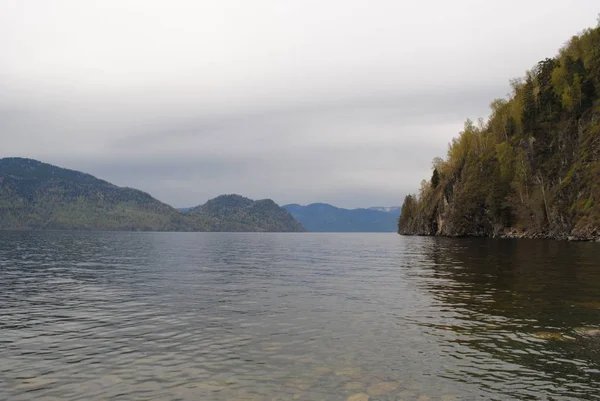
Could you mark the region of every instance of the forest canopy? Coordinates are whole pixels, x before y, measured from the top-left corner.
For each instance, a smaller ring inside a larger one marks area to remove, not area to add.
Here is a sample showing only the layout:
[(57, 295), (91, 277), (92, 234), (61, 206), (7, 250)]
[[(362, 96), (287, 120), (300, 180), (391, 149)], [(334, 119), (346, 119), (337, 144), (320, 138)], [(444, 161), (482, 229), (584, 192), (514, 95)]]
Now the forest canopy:
[(518, 236), (591, 239), (600, 236), (600, 26), (572, 37), (554, 58), (547, 58), (539, 62), (521, 78), (510, 81), (512, 92), (508, 97), (492, 100), (489, 120), (466, 121), (462, 132), (450, 143), (446, 159), (434, 159), (431, 179), (422, 181), (419, 193), (406, 196), (399, 221), (398, 232), (403, 234), (462, 236)]

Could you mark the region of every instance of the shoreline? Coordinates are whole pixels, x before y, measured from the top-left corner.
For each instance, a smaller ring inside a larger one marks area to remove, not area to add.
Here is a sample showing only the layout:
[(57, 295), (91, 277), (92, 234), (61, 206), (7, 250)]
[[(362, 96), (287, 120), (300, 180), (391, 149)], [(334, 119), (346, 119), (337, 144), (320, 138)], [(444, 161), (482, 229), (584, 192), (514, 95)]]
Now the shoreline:
[(541, 232), (537, 232), (513, 230), (489, 235), (468, 234), (462, 235), (436, 234), (410, 233), (402, 232), (397, 233), (403, 236), (441, 237), (448, 238), (478, 238), (501, 239), (507, 240), (514, 239), (543, 240), (548, 240), (574, 242), (581, 242), (600, 243), (600, 234), (581, 236), (583, 235), (561, 234), (554, 234)]

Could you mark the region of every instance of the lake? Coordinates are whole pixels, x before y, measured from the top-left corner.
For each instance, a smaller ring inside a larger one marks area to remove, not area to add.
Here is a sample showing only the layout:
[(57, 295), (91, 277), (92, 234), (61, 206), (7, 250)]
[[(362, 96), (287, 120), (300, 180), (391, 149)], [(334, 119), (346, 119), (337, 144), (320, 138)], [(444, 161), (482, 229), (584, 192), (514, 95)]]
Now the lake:
[(0, 232), (0, 399), (21, 400), (367, 400), (442, 401), (465, 400), (600, 400), (600, 244), (518, 240), (458, 239), (403, 237), (393, 234), (310, 234)]

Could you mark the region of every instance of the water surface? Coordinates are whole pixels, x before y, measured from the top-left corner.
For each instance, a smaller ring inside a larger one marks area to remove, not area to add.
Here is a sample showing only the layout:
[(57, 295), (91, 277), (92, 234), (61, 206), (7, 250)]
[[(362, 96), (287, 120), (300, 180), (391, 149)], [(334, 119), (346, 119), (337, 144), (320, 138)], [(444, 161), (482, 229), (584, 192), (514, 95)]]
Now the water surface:
[(374, 400), (600, 400), (600, 244), (555, 242), (401, 237), (394, 234), (276, 234), (0, 232), (0, 400), (345, 400), (361, 392)]

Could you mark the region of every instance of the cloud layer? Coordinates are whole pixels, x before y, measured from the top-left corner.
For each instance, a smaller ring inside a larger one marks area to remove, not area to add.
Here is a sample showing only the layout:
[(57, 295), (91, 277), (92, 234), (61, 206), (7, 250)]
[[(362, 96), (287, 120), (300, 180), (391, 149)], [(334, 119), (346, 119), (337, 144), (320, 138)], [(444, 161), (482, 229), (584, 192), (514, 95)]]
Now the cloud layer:
[(255, 198), (271, 197), (278, 203), (328, 202), (344, 207), (399, 204), (406, 193), (415, 191), (421, 179), (429, 175), (431, 158), (445, 154), (447, 144), (460, 130), (465, 119), (487, 115), (487, 104), (509, 92), (508, 82), (545, 57), (554, 55), (563, 43), (583, 28), (594, 25), (599, 6), (593, 1), (507, 1), (493, 5), (475, 1), (424, 1), (409, 5), (396, 1), (217, 1), (152, 1), (8, 0), (0, 3), (0, 156), (30, 157), (91, 173), (116, 184), (140, 188), (175, 206), (193, 206), (221, 193), (239, 193)]

